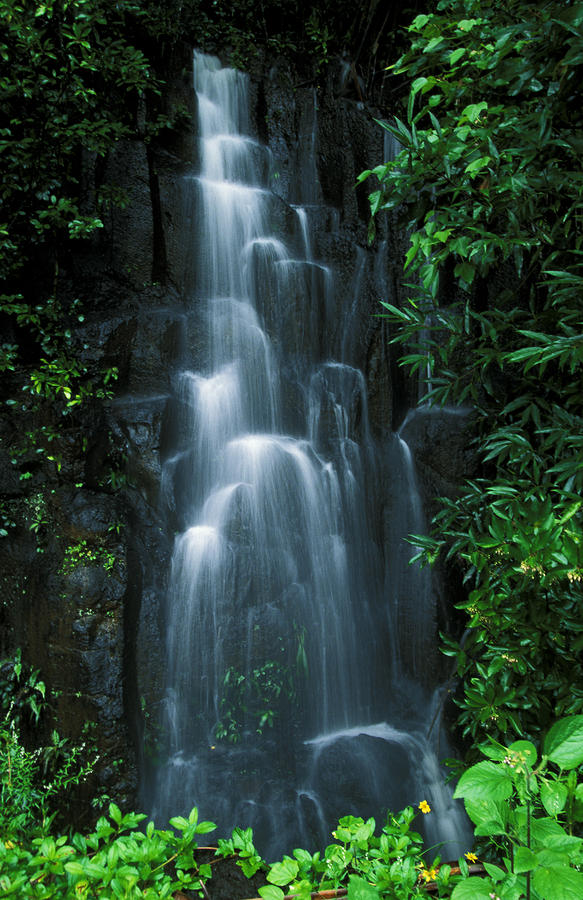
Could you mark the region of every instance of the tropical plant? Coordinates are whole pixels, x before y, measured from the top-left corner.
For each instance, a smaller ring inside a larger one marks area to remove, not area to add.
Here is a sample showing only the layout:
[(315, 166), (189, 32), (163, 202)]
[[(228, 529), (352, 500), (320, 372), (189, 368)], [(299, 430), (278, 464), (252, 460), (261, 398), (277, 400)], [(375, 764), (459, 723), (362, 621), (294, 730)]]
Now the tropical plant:
[(469, 629), (462, 644), (446, 638), (446, 652), (456, 657), (462, 683), (460, 724), (467, 739), (539, 733), (556, 716), (583, 710), (583, 627), (581, 619), (583, 568), (582, 442), (583, 178), (579, 161), (583, 147), (583, 91), (578, 73), (583, 57), (583, 3), (457, 0), (440, 0), (434, 12), (417, 16), (409, 27), (411, 45), (391, 70), (410, 85), (402, 116), (382, 123), (401, 145), (396, 159), (361, 174), (360, 179), (376, 176), (379, 186), (370, 196), (372, 219), (384, 210), (395, 210), (407, 227), (411, 243), (404, 262), (410, 296), (401, 308), (384, 304), (397, 329), (394, 340), (405, 347), (401, 364), (420, 375), (429, 371), (423, 403), (472, 405), (480, 470), (455, 498), (444, 500), (434, 520), (432, 538), (422, 540), (424, 558), (431, 562), (438, 556), (454, 559), (463, 571), (469, 597), (462, 605)]
[(111, 199), (105, 187), (92, 193), (84, 185), (86, 171), (91, 162), (106, 156), (116, 142), (137, 132), (136, 110), (141, 96), (161, 89), (149, 61), (128, 37), (140, 8), (128, 0), (111, 5), (103, 0), (49, 0), (42, 4), (22, 4), (10, 0), (0, 6), (0, 80), (4, 97), (0, 117), (0, 154), (4, 176), (0, 200), (0, 278), (3, 282), (0, 309), (7, 331), (17, 340), (5, 345), (3, 369), (12, 372), (25, 361), (30, 374), (24, 385), (32, 396), (65, 401), (67, 409), (97, 390), (76, 358), (71, 345), (71, 328), (83, 319), (78, 300), (65, 300), (61, 290), (61, 269), (73, 244), (103, 227), (103, 215)]
[(583, 763), (583, 716), (572, 716), (555, 723), (546, 735), (541, 758), (532, 742), (520, 739), (507, 748), (492, 740), (481, 747), (488, 759), (471, 767), (460, 778), (454, 796), (464, 798), (466, 809), (475, 826), (475, 834), (478, 839), (486, 837), (496, 852), (498, 864), (485, 863), (487, 878), (472, 877), (457, 884), (452, 893), (452, 900), (490, 900), (493, 896), (505, 900), (517, 900), (524, 897), (528, 900), (575, 900), (583, 895), (583, 839), (574, 832), (583, 820), (583, 784), (578, 783), (576, 768)]
[[(389, 813), (380, 834), (376, 834), (376, 820), (350, 816), (342, 817), (332, 834), (336, 841), (327, 846), (322, 854), (318, 852), (314, 854), (302, 849), (295, 849), (292, 856), (284, 856), (283, 860), (272, 865), (267, 874), (269, 884), (259, 890), (262, 900), (284, 900), (284, 890), (301, 900), (309, 900), (315, 891), (322, 892), (322, 896), (334, 896), (334, 892), (342, 886), (347, 886), (349, 900), (376, 900), (383, 897), (405, 900), (427, 897), (426, 886), (431, 882), (436, 883), (441, 896), (448, 896), (453, 882), (451, 865), (441, 865), (439, 856), (429, 865), (425, 859), (427, 852), (420, 834), (411, 828), (417, 812), (410, 805), (397, 814)], [(424, 814), (431, 814), (431, 809), (427, 801), (420, 801), (417, 810)], [(468, 872), (466, 861), (462, 859), (459, 864)]]
[(102, 816), (91, 834), (61, 835), (55, 838), (47, 831), (40, 831), (33, 839), (16, 841), (3, 834), (0, 843), (0, 890), (4, 897), (26, 896), (33, 900), (51, 897), (75, 900), (108, 896), (128, 900), (170, 898), (179, 890), (193, 890), (197, 896), (204, 896), (204, 882), (212, 875), (209, 864), (198, 865), (193, 857), (197, 844), (195, 837), (213, 830), (215, 826), (209, 822), (199, 822), (196, 807), (187, 818), (177, 816), (169, 821), (174, 830), (158, 830), (151, 821), (143, 831), (137, 827), (146, 817), (142, 814), (129, 813), (124, 815), (115, 803), (109, 805), (109, 817)]

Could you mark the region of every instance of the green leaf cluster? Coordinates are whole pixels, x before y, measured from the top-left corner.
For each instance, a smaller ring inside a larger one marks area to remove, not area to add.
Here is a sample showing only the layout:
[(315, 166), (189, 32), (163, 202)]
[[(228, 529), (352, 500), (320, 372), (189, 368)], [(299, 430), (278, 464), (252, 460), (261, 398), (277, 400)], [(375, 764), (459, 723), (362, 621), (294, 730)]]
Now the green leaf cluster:
[(380, 834), (376, 833), (376, 820), (352, 816), (342, 817), (332, 834), (336, 841), (327, 846), (323, 853), (312, 854), (302, 849), (295, 849), (292, 856), (287, 856), (270, 867), (267, 876), (268, 885), (259, 889), (260, 896), (265, 900), (283, 900), (284, 892), (297, 896), (298, 900), (308, 900), (314, 891), (333, 891), (346, 884), (350, 900), (371, 900), (382, 897), (390, 897), (396, 900), (412, 900), (426, 896), (425, 885), (430, 881), (437, 881), (441, 896), (448, 896), (452, 885), (450, 865), (439, 866), (440, 861), (437, 857), (429, 868), (425, 863), (423, 841), (420, 834), (411, 829), (416, 812), (409, 806), (397, 814), (389, 813)]
[(474, 823), (476, 838), (487, 838), (491, 846), (496, 848), (499, 865), (486, 864), (487, 879), (472, 878), (455, 886), (451, 899), (498, 896), (504, 900), (532, 897), (544, 900), (568, 900), (583, 895), (583, 875), (579, 869), (583, 863), (583, 839), (572, 832), (583, 819), (583, 785), (578, 784), (575, 770), (583, 761), (583, 716), (577, 715), (556, 722), (545, 737), (541, 759), (531, 741), (519, 740), (506, 747), (490, 740), (481, 749), (489, 759), (473, 766), (460, 777), (454, 796), (463, 799), (469, 816)]
[(256, 666), (245, 675), (230, 665), (227, 670), (223, 679), (223, 687), (219, 708), (221, 717), (215, 727), (215, 737), (219, 740), (225, 740), (231, 743), (238, 743), (247, 729), (251, 729), (260, 736), (267, 728), (273, 728), (276, 721), (281, 718), (283, 704), (288, 704), (296, 699), (294, 679), (291, 670), (278, 660), (269, 659)]
[(87, 399), (108, 396), (107, 383), (117, 372), (90, 373), (78, 358), (80, 348), (74, 345), (74, 328), (85, 319), (78, 300), (62, 289), (62, 272), (75, 245), (101, 228), (112, 196), (88, 175), (121, 139), (152, 136), (156, 123), (143, 133), (137, 113), (140, 105), (153, 107), (162, 85), (145, 50), (149, 5), (123, 0), (112, 5), (106, 0), (51, 0), (41, 4), (7, 0), (0, 5), (0, 160), (3, 176), (0, 192), (0, 318), (6, 339), (0, 354), (0, 369), (6, 376), (5, 401), (17, 415), (55, 402), (64, 414)]
[(146, 817), (142, 814), (129, 813), (124, 815), (115, 803), (110, 803), (108, 817), (102, 816), (91, 834), (53, 837), (49, 832), (42, 833), (28, 841), (14, 841), (5, 833), (0, 844), (0, 890), (3, 897), (58, 898), (94, 898), (106, 896), (123, 900), (170, 898), (178, 891), (192, 890), (202, 897), (202, 886), (212, 873), (209, 864), (198, 865), (193, 854), (197, 847), (196, 836), (214, 830), (214, 823), (198, 821), (198, 814), (195, 807), (187, 819), (180, 817), (170, 820), (175, 831), (156, 829), (152, 821), (142, 831), (137, 827)]
[(411, 244), (404, 261), (410, 297), (402, 308), (384, 304), (397, 329), (394, 340), (406, 349), (401, 363), (426, 379), (425, 404), (472, 406), (480, 470), (455, 499), (444, 500), (433, 522), (433, 539), (425, 541), (423, 556), (430, 561), (445, 555), (462, 569), (469, 598), (462, 605), (470, 629), (462, 645), (446, 638), (445, 652), (455, 657), (462, 683), (460, 723), (470, 741), (511, 732), (536, 734), (558, 716), (583, 711), (583, 627), (581, 613), (583, 574), (582, 447), (583, 419), (583, 179), (580, 162), (583, 145), (583, 89), (579, 74), (583, 56), (583, 3), (576, 0), (532, 4), (518, 0), (498, 4), (471, 0), (440, 0), (434, 12), (417, 16), (409, 28), (410, 47), (391, 69), (410, 85), (401, 116), (381, 122), (401, 144), (397, 158), (359, 176), (379, 181), (370, 198), (372, 215), (393, 210), (408, 229)]
[(0, 116), (0, 158), (4, 175), (0, 200), (2, 204), (0, 235), (0, 279), (12, 278), (30, 258), (31, 250), (37, 254), (48, 245), (54, 256), (66, 240), (83, 237), (103, 225), (99, 213), (84, 211), (79, 163), (81, 152), (104, 156), (119, 139), (135, 133), (135, 108), (140, 93), (159, 89), (146, 56), (128, 39), (129, 24), (139, 16), (139, 5), (127, 0), (112, 5), (102, 0), (48, 0), (43, 4), (25, 4), (9, 0), (0, 7), (0, 84), (3, 100)]

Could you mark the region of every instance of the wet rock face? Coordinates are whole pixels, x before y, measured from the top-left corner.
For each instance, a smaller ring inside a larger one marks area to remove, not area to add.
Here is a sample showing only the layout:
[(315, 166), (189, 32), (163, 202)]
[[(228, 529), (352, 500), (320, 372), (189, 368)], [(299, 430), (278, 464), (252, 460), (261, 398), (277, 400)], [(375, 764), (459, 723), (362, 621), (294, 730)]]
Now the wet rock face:
[[(190, 279), (188, 243), (182, 237), (194, 210), (185, 202), (184, 179), (197, 153), (194, 132), (186, 128), (153, 146), (136, 141), (120, 145), (101, 172), (88, 160), (87, 180), (113, 183), (126, 193), (129, 205), (111, 213), (101, 234), (82, 248), (62, 277), (70, 293), (85, 300), (86, 317), (74, 334), (80, 357), (91, 373), (117, 367), (118, 377), (107, 385), (114, 396), (80, 408), (72, 417), (62, 419), (59, 409), (51, 414), (60, 429), (61, 460), (59, 470), (44, 456), (27, 484), (20, 481), (10, 451), (0, 450), (0, 489), (19, 521), (0, 545), (4, 598), (0, 620), (5, 627), (1, 650), (6, 654), (18, 646), (51, 688), (59, 691), (58, 712), (62, 732), (78, 736), (85, 721), (94, 720), (102, 757), (101, 784), (123, 804), (136, 802), (136, 755), (155, 754), (158, 737), (149, 730), (162, 701), (165, 681), (165, 643), (162, 604), (169, 571), (173, 535), (180, 513), (167, 503), (160, 465), (177, 444), (174, 415), (175, 373), (186, 355), (203, 370), (208, 337), (196, 306), (187, 297)], [(402, 395), (384, 321), (376, 317), (380, 298), (398, 302), (397, 278), (391, 268), (400, 238), (381, 220), (373, 247), (367, 245), (367, 185), (354, 189), (358, 173), (382, 161), (384, 136), (360, 101), (336, 95), (334, 76), (319, 90), (297, 86), (298, 78), (284, 60), (269, 64), (254, 82), (253, 130), (270, 147), (274, 221), (288, 245), (303, 241), (293, 203), (304, 203), (315, 227), (311, 257), (334, 271), (334, 282), (326, 308), (317, 311), (316, 328), (332, 334), (336, 358), (364, 372), (368, 395), (368, 412), (373, 439), (382, 442), (390, 436)], [(470, 462), (465, 449), (465, 419), (451, 415), (419, 416), (408, 421), (405, 431), (422, 474), (426, 498), (451, 490)], [(283, 366), (289, 432), (303, 419), (304, 397), (291, 361)], [(168, 103), (192, 103), (189, 54), (186, 50), (170, 79)], [(284, 358), (293, 344), (293, 318), (315, 312), (298, 307), (278, 348)], [(315, 159), (317, 179), (307, 182), (298, 176)], [(385, 510), (373, 526), (382, 545)], [(347, 327), (340, 326), (346, 309), (350, 310)]]
[(409, 412), (400, 429), (401, 435), (407, 442), (415, 459), (418, 476), (421, 482), (424, 500), (430, 516), (435, 510), (436, 498), (442, 496), (454, 497), (462, 480), (471, 476), (476, 467), (475, 450), (471, 445), (473, 434), (473, 417), (471, 408), (446, 407), (442, 408), (433, 407), (416, 409)]

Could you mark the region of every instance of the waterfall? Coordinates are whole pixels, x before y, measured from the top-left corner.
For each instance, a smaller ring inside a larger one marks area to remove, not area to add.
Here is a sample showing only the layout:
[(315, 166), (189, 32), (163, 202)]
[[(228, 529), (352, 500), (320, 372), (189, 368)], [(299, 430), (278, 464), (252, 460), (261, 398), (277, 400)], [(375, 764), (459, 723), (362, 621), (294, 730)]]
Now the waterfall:
[[(433, 715), (431, 690), (416, 673), (427, 643), (435, 643), (431, 591), (409, 575), (402, 551), (386, 554), (378, 535), (380, 450), (371, 436), (366, 385), (352, 340), (351, 325), (364, 268), (363, 250), (352, 280), (354, 301), (340, 333), (339, 359), (334, 358), (332, 321), (335, 272), (317, 258), (308, 215), (320, 201), (315, 165), (317, 119), (315, 103), (305, 116), (305, 170), (289, 209), (296, 228), (296, 243), (271, 230), (276, 197), (268, 190), (269, 154), (250, 131), (247, 75), (221, 66), (217, 59), (194, 53), (194, 83), (198, 112), (198, 169), (183, 178), (186, 258), (183, 283), (199, 327), (190, 358), (175, 380), (173, 416), (178, 423), (176, 445), (163, 467), (162, 494), (178, 522), (166, 601), (166, 687), (162, 728), (167, 740), (153, 778), (152, 812), (159, 820), (198, 805), (202, 817), (216, 821), (223, 834), (235, 825), (253, 826), (258, 847), (270, 859), (299, 846), (316, 848), (326, 843), (337, 817), (349, 813), (382, 819), (384, 811), (433, 796), (436, 807), (432, 840), (448, 840), (462, 831), (460, 815), (441, 779), (438, 763), (426, 732)], [(422, 523), (412, 459), (397, 436), (390, 467), (394, 482), (395, 544)]]

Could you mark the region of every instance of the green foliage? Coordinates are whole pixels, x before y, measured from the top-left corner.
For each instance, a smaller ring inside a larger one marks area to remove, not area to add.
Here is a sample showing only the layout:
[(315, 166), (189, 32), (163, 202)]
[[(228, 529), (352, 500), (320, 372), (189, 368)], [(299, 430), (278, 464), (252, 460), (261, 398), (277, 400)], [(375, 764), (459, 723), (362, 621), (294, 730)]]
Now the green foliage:
[[(413, 900), (430, 895), (462, 900), (575, 900), (583, 895), (583, 839), (573, 833), (583, 820), (583, 785), (578, 783), (575, 769), (583, 760), (583, 716), (572, 716), (556, 722), (546, 736), (541, 757), (532, 741), (518, 740), (506, 747), (491, 738), (480, 747), (487, 759), (469, 768), (460, 778), (454, 796), (463, 800), (486, 858), (491, 858), (474, 875), (467, 864), (477, 862), (477, 854), (467, 851), (454, 869), (437, 858), (429, 865), (420, 835), (410, 830), (416, 812), (409, 806), (398, 815), (389, 814), (379, 837), (375, 833), (375, 821), (349, 816), (342, 818), (333, 834), (336, 841), (321, 854), (298, 849), (270, 867), (267, 877), (269, 884), (258, 891), (264, 900), (283, 900), (284, 892), (308, 900), (312, 892), (348, 887), (347, 896), (353, 900), (373, 900), (384, 897), (394, 900)], [(430, 815), (429, 805), (422, 800), (419, 810)]]
[[(410, 900), (427, 896), (424, 885), (437, 879), (441, 896), (447, 896), (451, 883), (451, 868), (447, 865), (439, 867), (439, 858), (435, 859), (430, 867), (425, 864), (422, 837), (410, 828), (416, 815), (412, 807), (407, 807), (398, 814), (389, 813), (379, 836), (375, 834), (376, 824), (373, 817), (365, 821), (359, 817), (349, 816), (342, 818), (333, 834), (336, 843), (328, 845), (323, 853), (312, 854), (302, 849), (293, 850), (293, 857), (287, 856), (270, 867), (267, 877), (269, 884), (258, 891), (264, 900), (282, 900), (284, 893), (292, 894), (300, 900), (307, 900), (313, 891), (334, 890), (348, 883), (348, 897), (354, 900), (366, 900), (388, 896), (397, 900)], [(422, 802), (419, 806), (422, 811), (430, 813), (429, 805)]]
[(310, 39), (316, 58), (316, 72), (319, 74), (328, 62), (328, 46), (331, 36), (326, 25), (322, 25), (320, 17), (317, 11), (313, 10), (311, 15), (306, 24), (306, 30), (307, 34)]
[(74, 3), (51, 0), (41, 5), (22, 4), (10, 1), (2, 4), (0, 18), (2, 40), (0, 48), (0, 76), (3, 92), (3, 101), (0, 152), (5, 176), (1, 198), (6, 225), (0, 231), (0, 277), (6, 279), (22, 268), (32, 251), (48, 245), (54, 258), (63, 242), (85, 236), (103, 225), (99, 215), (84, 212), (79, 194), (78, 157), (81, 150), (103, 157), (118, 140), (134, 132), (132, 101), (147, 88), (157, 89), (146, 56), (127, 40), (128, 20), (138, 12), (138, 5), (127, 0), (112, 5), (101, 0), (78, 0)]
[(223, 681), (223, 692), (220, 704), (221, 719), (215, 727), (215, 738), (235, 744), (240, 741), (246, 728), (253, 728), (256, 734), (262, 735), (266, 728), (273, 728), (275, 722), (280, 716), (280, 707), (284, 699), (291, 700), (295, 697), (293, 678), (288, 667), (275, 660), (267, 660), (266, 662), (253, 668), (247, 676), (232, 667), (227, 668)]
[(38, 776), (39, 769), (38, 752), (28, 753), (21, 743), (16, 723), (7, 714), (0, 723), (0, 830), (11, 835), (18, 835), (32, 824), (43, 802)]
[(240, 828), (235, 828), (230, 839), (219, 839), (217, 851), (217, 855), (226, 858), (236, 855), (238, 864), (241, 868), (246, 877), (250, 878), (260, 869), (265, 867), (265, 863), (257, 852), (253, 844), (253, 834), (251, 828), (242, 829)]
[(116, 558), (114, 554), (101, 545), (97, 544), (90, 544), (85, 538), (77, 543), (66, 548), (64, 558), (61, 566), (60, 573), (65, 574), (69, 573), (82, 566), (97, 566), (101, 567), (109, 574), (111, 574), (116, 564)]
[(141, 814), (129, 813), (124, 815), (115, 803), (110, 803), (108, 816), (99, 818), (94, 831), (86, 836), (78, 833), (54, 837), (45, 830), (32, 839), (16, 842), (11, 839), (0, 841), (0, 888), (3, 896), (26, 896), (31, 898), (94, 898), (107, 896), (128, 900), (170, 898), (176, 891), (193, 890), (197, 896), (203, 896), (202, 886), (211, 875), (210, 865), (197, 865), (193, 855), (197, 846), (196, 835), (206, 833), (216, 827), (210, 822), (197, 822), (197, 810), (193, 808), (187, 820), (179, 817), (169, 823), (178, 831), (156, 829), (151, 821), (143, 831), (136, 828), (146, 817)]
[(577, 783), (575, 770), (583, 760), (583, 715), (566, 718), (556, 723), (546, 735), (541, 759), (531, 741), (519, 740), (505, 748), (493, 740), (482, 746), (482, 751), (490, 758), (473, 766), (461, 776), (454, 796), (463, 798), (468, 813), (475, 826), (475, 837), (486, 838), (496, 852), (499, 865), (486, 864), (488, 877), (480, 880), (473, 878), (459, 883), (453, 890), (452, 900), (481, 896), (506, 898), (535, 897), (544, 900), (572, 900), (583, 895), (583, 874), (578, 870), (583, 864), (583, 839), (573, 834), (574, 827), (583, 821), (583, 785)]
[(463, 732), (471, 741), (508, 732), (537, 734), (556, 716), (583, 711), (583, 627), (580, 616), (583, 576), (582, 440), (583, 180), (579, 166), (583, 142), (583, 91), (578, 71), (583, 58), (583, 2), (531, 4), (517, 0), (502, 4), (462, 0), (442, 0), (434, 13), (418, 15), (409, 28), (411, 47), (391, 69), (410, 84), (403, 115), (384, 125), (403, 147), (395, 160), (363, 173), (360, 178), (377, 177), (379, 187), (369, 196), (373, 217), (383, 210), (397, 210), (410, 232), (410, 247), (403, 265), (410, 279), (410, 296), (403, 309), (384, 304), (398, 329), (394, 339), (406, 347), (401, 363), (419, 374), (430, 369), (424, 403), (472, 405), (481, 471), (454, 500), (444, 500), (433, 524), (433, 539), (423, 541), (425, 560), (446, 556), (462, 568), (469, 595), (463, 605), (470, 630), (462, 646), (446, 638), (445, 651), (456, 658), (463, 685), (460, 720)]
[[(51, 729), (49, 743), (42, 743), (40, 726), (47, 723), (49, 715), (49, 697), (45, 683), (40, 679), (38, 671), (25, 665), (19, 648), (13, 658), (2, 660), (0, 665), (0, 832), (14, 837), (24, 835), (38, 822), (50, 822), (58, 814), (60, 805), (69, 799), (71, 789), (85, 782), (94, 769), (97, 758), (94, 748), (85, 741), (76, 743), (61, 737), (55, 729)], [(35, 749), (28, 749), (31, 743)]]
[[(160, 82), (149, 59), (133, 39), (145, 30), (146, 10), (130, 0), (110, 4), (105, 0), (53, 0), (35, 5), (8, 0), (0, 5), (0, 81), (3, 102), (0, 112), (0, 158), (4, 178), (0, 194), (0, 318), (6, 339), (0, 353), (0, 370), (7, 377), (3, 401), (26, 422), (15, 427), (26, 435), (20, 446), (9, 447), (16, 465), (22, 466), (21, 477), (28, 477), (27, 460), (43, 449), (60, 472), (62, 456), (56, 440), (52, 449), (37, 436), (49, 426), (37, 424), (54, 417), (55, 410), (66, 415), (88, 399), (101, 400), (111, 396), (111, 383), (117, 376), (116, 368), (90, 372), (79, 360), (73, 330), (85, 317), (78, 298), (70, 298), (62, 288), (62, 268), (77, 243), (103, 227), (103, 217), (113, 199), (111, 188), (89, 189), (87, 174), (98, 159), (103, 160), (120, 139), (140, 136), (138, 105), (152, 103), (160, 91)], [(165, 124), (154, 117), (142, 136), (145, 141)], [(37, 417), (33, 429), (28, 423), (32, 416)], [(3, 519), (10, 525), (14, 519), (6, 514)]]
[(39, 670), (29, 668), (23, 663), (20, 647), (12, 658), (0, 661), (0, 711), (3, 717), (9, 715), (12, 723), (17, 726), (23, 721), (38, 722), (46, 702), (46, 685), (40, 678)]
[(23, 741), (17, 719), (9, 710), (0, 723), (0, 832), (16, 839), (26, 834), (40, 822), (49, 824), (58, 812), (58, 805), (62, 803), (70, 788), (83, 783), (93, 771), (96, 759), (87, 759), (86, 744), (73, 745), (53, 730), (49, 745), (28, 750)]

